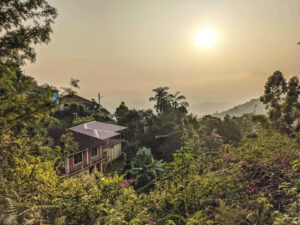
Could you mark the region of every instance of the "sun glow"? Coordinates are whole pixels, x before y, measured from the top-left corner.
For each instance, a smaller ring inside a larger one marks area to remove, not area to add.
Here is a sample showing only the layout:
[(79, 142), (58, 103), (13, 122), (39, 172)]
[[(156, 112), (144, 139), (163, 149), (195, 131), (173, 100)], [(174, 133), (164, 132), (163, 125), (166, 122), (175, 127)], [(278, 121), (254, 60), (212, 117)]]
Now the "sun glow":
[(196, 44), (200, 47), (204, 49), (206, 49), (210, 48), (215, 45), (215, 44), (217, 40), (217, 33), (212, 29), (204, 29), (200, 31), (200, 32), (196, 34), (195, 39)]

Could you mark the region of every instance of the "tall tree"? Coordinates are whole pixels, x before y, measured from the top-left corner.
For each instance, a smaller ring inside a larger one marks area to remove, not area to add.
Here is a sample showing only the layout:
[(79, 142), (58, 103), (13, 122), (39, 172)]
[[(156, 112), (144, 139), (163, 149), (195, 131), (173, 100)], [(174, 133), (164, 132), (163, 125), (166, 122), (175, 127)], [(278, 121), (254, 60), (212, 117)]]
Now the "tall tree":
[(116, 107), (115, 116), (116, 118), (118, 123), (120, 123), (123, 119), (129, 112), (129, 110), (124, 101), (123, 100), (117, 108)]
[(167, 92), (169, 89), (169, 87), (161, 87), (154, 89), (151, 91), (155, 92), (155, 96), (149, 98), (149, 101), (154, 101), (155, 103), (154, 107), (157, 113), (161, 115), (163, 115), (168, 109), (170, 105), (169, 96), (168, 92)]
[(155, 96), (148, 99), (151, 101), (155, 102), (154, 107), (159, 117), (160, 116), (168, 116), (173, 113), (173, 117), (177, 117), (181, 120), (182, 114), (187, 114), (187, 108), (189, 105), (184, 95), (180, 95), (180, 91), (175, 93), (176, 94), (168, 93), (169, 88), (167, 87), (161, 87), (151, 90), (155, 92)]
[(293, 130), (294, 126), (293, 127), (294, 122), (298, 119), (300, 114), (299, 112), (300, 106), (298, 101), (299, 93), (300, 93), (299, 80), (297, 77), (292, 77), (287, 84), (285, 79), (283, 75), (280, 71), (276, 71), (273, 75), (269, 77), (267, 82), (265, 86), (265, 94), (261, 97), (261, 101), (265, 104), (268, 111), (269, 118), (275, 127), (279, 129), (284, 132), (289, 133)]
[(287, 89), (287, 84), (285, 79), (283, 75), (280, 71), (275, 71), (272, 76), (269, 77), (267, 82), (265, 85), (265, 89), (264, 94), (261, 98), (260, 100), (265, 104), (267, 109), (269, 110), (268, 112), (270, 120), (274, 122), (275, 123), (279, 121), (282, 115), (281, 105), (282, 101), (282, 96), (286, 93)]
[(299, 83), (299, 79), (296, 77), (292, 77), (288, 83), (287, 92), (284, 103), (282, 108), (283, 120), (284, 121), (286, 125), (285, 129), (289, 130), (298, 116), (299, 119), (299, 106), (298, 99), (300, 91)]
[(52, 31), (52, 25), (57, 15), (56, 9), (49, 5), (46, 0), (2, 0), (0, 3), (0, 63), (18, 65), (23, 64), (27, 59), (34, 63), (36, 56), (36, 54), (32, 45), (47, 43), (50, 41), (50, 34)]
[(184, 95), (178, 95), (181, 93), (178, 91), (174, 94), (169, 94), (169, 98), (171, 102), (171, 104), (175, 109), (179, 106), (185, 107), (185, 108), (189, 106), (188, 102), (186, 100), (185, 102), (186, 98)]
[(40, 94), (33, 91), (37, 86), (37, 85), (33, 78), (25, 75), (18, 69), (9, 68), (8, 66), (0, 64), (0, 124), (8, 123), (11, 128), (15, 128), (15, 131), (19, 131), (23, 127), (32, 127), (32, 130), (40, 124), (46, 125), (49, 121), (49, 112), (53, 109), (55, 104), (51, 100), (52, 92), (50, 87), (45, 86)]

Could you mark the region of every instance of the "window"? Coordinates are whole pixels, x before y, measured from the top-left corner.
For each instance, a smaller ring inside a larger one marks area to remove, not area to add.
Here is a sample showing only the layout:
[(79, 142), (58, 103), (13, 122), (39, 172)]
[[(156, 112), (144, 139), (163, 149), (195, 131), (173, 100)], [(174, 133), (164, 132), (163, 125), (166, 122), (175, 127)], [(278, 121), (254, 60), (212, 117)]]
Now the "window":
[(82, 152), (80, 153), (78, 153), (74, 155), (74, 165), (77, 164), (81, 163), (82, 161)]
[(98, 147), (93, 148), (92, 151), (91, 156), (94, 157), (98, 155), (97, 148)]

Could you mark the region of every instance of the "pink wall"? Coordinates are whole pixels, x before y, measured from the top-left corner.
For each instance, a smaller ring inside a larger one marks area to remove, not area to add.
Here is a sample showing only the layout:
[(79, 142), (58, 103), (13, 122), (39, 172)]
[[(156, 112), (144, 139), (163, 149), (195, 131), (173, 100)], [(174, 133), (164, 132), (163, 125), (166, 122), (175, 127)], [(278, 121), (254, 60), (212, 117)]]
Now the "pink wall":
[(87, 166), (87, 151), (83, 151), (85, 152), (82, 152), (82, 159), (83, 159), (81, 163), (74, 165), (74, 160), (73, 156), (69, 157), (69, 173), (72, 173), (83, 168)]
[[(94, 163), (98, 161), (102, 158), (102, 152), (100, 150), (100, 146), (97, 151), (98, 151), (98, 155), (94, 157), (91, 157), (92, 151), (93, 150), (90, 150), (82, 152), (82, 159), (83, 159), (81, 163), (74, 165), (74, 160), (73, 156), (69, 157), (69, 173), (73, 173), (84, 168), (88, 169), (88, 160), (90, 164), (91, 163)], [(88, 158), (89, 160), (86, 159)]]

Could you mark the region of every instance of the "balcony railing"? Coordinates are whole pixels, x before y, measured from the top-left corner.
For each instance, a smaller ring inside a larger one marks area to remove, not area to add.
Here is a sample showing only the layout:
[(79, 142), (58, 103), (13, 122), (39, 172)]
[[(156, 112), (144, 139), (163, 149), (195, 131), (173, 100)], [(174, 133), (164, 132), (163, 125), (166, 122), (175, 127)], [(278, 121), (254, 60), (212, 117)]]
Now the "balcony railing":
[[(108, 155), (107, 152), (102, 152), (102, 157), (99, 159), (95, 161), (91, 161), (85, 165), (83, 163), (82, 165), (78, 170), (74, 171), (70, 171), (68, 175), (74, 175), (84, 170), (86, 170), (91, 167), (97, 165), (97, 164), (107, 160), (108, 159)], [(66, 175), (66, 171), (65, 168), (60, 168), (58, 172), (59, 175)]]

